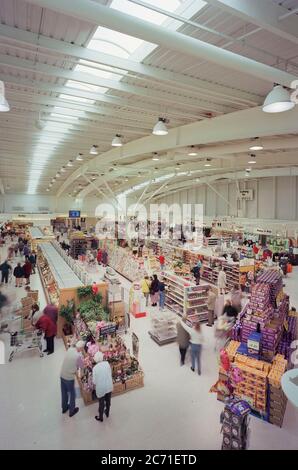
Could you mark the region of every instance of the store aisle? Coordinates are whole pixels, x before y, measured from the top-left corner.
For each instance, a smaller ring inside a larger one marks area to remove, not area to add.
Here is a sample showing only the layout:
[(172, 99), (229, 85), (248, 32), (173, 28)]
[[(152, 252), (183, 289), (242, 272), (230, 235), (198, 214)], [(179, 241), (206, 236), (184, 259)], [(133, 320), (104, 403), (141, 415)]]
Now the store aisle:
[[(220, 449), (221, 443), (219, 417), (223, 406), (209, 390), (212, 384), (217, 380), (218, 370), (217, 359), (214, 353), (213, 329), (203, 326), (206, 343), (203, 351), (202, 364), (202, 377), (190, 371), (190, 363), (180, 368), (178, 348), (175, 343), (160, 347), (152, 341), (148, 334), (150, 326), (150, 312), (148, 318), (132, 319), (131, 328), (140, 339), (140, 362), (145, 372), (145, 387), (113, 398), (110, 418), (102, 423), (95, 421), (94, 417), (97, 412), (97, 404), (85, 406), (79, 398), (80, 411), (73, 419), (61, 414), (60, 405), (59, 373), (65, 351), (61, 340), (57, 340), (55, 355), (40, 358), (35, 352), (15, 358), (12, 363), (1, 366), (0, 383), (0, 437), (1, 447), (7, 449), (186, 449)], [(298, 449), (298, 411), (288, 404), (284, 425), (281, 429), (255, 418), (251, 419), (250, 449)], [(286, 282), (292, 305), (298, 306), (298, 293), (296, 289), (298, 277), (298, 267)], [(41, 285), (37, 275), (32, 284), (34, 288)], [(127, 342), (131, 339), (127, 334)], [(125, 284), (129, 288), (127, 280)]]

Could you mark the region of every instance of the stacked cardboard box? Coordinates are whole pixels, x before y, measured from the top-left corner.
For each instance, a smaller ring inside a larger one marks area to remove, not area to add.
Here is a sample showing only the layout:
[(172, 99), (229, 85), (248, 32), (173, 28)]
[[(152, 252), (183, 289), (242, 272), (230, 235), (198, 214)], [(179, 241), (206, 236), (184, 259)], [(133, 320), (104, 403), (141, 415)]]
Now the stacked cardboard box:
[(287, 361), (281, 354), (277, 354), (273, 362), (271, 370), (268, 376), (269, 386), (269, 421), (273, 424), (277, 425), (281, 427), (282, 425), (287, 403), (287, 399), (282, 390), (281, 385), (281, 377), (285, 372), (287, 368)]
[(283, 286), (282, 278), (281, 274), (277, 271), (271, 270), (267, 270), (259, 275), (257, 279), (257, 283), (268, 284), (270, 289), (269, 291), (270, 293), (270, 301), (272, 305), (275, 305), (275, 302), (278, 295), (282, 290)]
[(235, 391), (235, 396), (248, 402), (253, 409), (262, 413), (266, 413), (267, 378), (269, 371), (270, 365), (263, 361), (256, 360), (240, 354), (236, 354), (235, 360), (234, 364), (241, 370), (241, 374), (244, 380), (237, 384)]

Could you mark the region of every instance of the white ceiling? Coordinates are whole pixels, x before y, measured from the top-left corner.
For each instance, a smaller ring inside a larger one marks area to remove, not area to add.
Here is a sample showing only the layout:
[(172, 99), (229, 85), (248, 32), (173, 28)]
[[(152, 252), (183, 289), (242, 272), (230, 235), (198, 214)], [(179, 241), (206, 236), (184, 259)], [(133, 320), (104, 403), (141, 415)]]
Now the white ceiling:
[[(243, 171), (248, 166), (250, 137), (283, 134), (283, 138), (277, 137), (279, 145), (272, 150), (272, 139), (258, 157), (254, 168), (265, 169), (296, 166), (298, 146), (283, 149), (285, 142), (294, 142), (292, 125), (278, 127), (271, 134), (258, 115), (260, 126), (254, 126), (254, 114), (247, 122), (247, 140), (236, 130), (241, 114), (250, 108), (258, 107), (272, 86), (270, 80), (258, 78), (248, 65), (247, 73), (235, 70), (228, 61), (223, 65), (179, 52), (172, 42), (168, 47), (154, 45), (155, 35), (150, 43), (107, 30), (94, 23), (81, 20), (69, 15), (53, 11), (58, 3), (53, 1), (53, 10), (39, 6), (50, 4), (45, 0), (0, 0), (0, 79), (4, 81), (11, 111), (0, 115), (0, 176), (6, 192), (47, 194), (46, 190), (58, 171), (79, 153), (83, 154), (84, 162), (77, 162), (55, 181), (48, 194), (104, 195), (108, 197), (113, 193), (120, 193), (132, 187), (142, 184), (136, 193), (143, 191), (147, 181), (155, 180), (155, 187), (148, 188), (148, 194), (155, 192), (159, 183), (162, 191), (198, 184), (197, 177), (220, 176), (226, 173)], [(171, 31), (178, 31), (186, 35), (285, 72), (294, 77), (298, 77), (298, 42), (293, 35), (279, 34), (269, 26), (260, 27), (258, 19), (249, 21), (238, 12), (224, 9), (221, 2), (193, 0), (142, 0), (147, 3), (174, 12), (193, 23), (185, 24), (143, 8), (128, 0), (75, 0), (74, 4), (84, 6), (94, 3), (135, 15)], [(235, 126), (235, 135), (225, 138), (215, 131), (204, 143), (204, 133), (193, 130), (189, 142), (200, 149), (198, 157), (188, 157), (188, 147), (179, 143), (179, 131), (174, 145), (165, 146), (163, 138), (154, 137), (154, 146), (142, 145), (143, 139), (148, 137), (158, 117), (163, 116), (169, 119), (168, 128), (175, 130), (196, 123), (222, 117), (228, 114), (234, 117), (229, 126)], [(281, 1), (262, 0), (286, 13), (288, 8), (298, 8), (298, 1)], [(116, 132), (124, 136), (124, 142), (130, 146), (111, 152), (111, 141)], [(220, 151), (211, 163), (212, 167), (205, 167), (208, 146), (215, 145)], [(246, 146), (248, 150), (227, 153), (223, 150), (232, 141)], [(88, 152), (92, 144), (98, 145), (99, 156), (94, 159)], [(68, 0), (60, 0), (61, 8), (67, 9), (72, 3)], [(152, 161), (152, 148), (159, 153), (160, 161)], [(47, 124), (42, 130), (35, 125), (38, 118)], [(163, 177), (173, 174), (167, 189)], [(111, 42), (93, 41), (94, 36)], [(135, 141), (136, 151), (127, 151)], [(298, 22), (298, 18), (295, 14), (288, 18)]]

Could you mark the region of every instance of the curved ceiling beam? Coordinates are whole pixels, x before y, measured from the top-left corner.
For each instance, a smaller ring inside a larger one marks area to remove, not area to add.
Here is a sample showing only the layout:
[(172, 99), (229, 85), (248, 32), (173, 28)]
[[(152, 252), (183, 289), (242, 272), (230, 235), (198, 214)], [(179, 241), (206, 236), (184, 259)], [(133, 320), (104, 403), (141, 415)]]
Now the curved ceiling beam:
[(264, 29), (295, 43), (298, 44), (298, 19), (296, 15), (286, 18), (283, 22), (278, 19), (288, 12), (284, 7), (278, 4), (274, 4), (272, 1), (266, 0), (207, 0), (208, 3), (244, 20), (259, 26)]
[(246, 75), (248, 74), (272, 83), (276, 82), (291, 88), (291, 84), (297, 77), (291, 74), (240, 55), (175, 31), (170, 30), (108, 7), (99, 4), (89, 0), (29, 0), (30, 3), (93, 23), (97, 24), (128, 35), (156, 44), (163, 46), (169, 49), (201, 59), (218, 64), (226, 68), (230, 68)]
[[(142, 101), (132, 100), (128, 98), (121, 98), (105, 94), (87, 91), (71, 87), (59, 85), (55, 85), (49, 82), (42, 82), (37, 79), (27, 79), (16, 76), (6, 75), (1, 75), (1, 79), (6, 83), (10, 83), (21, 86), (25, 86), (35, 91), (38, 90), (45, 91), (48, 93), (52, 93), (63, 94), (72, 97), (78, 97), (114, 106), (121, 106), (139, 110), (142, 112), (150, 111), (157, 116), (160, 114), (160, 105), (152, 103), (148, 101)], [(184, 116), (197, 119), (200, 117), (200, 112), (186, 110), (187, 106), (182, 107), (178, 105), (172, 105), (167, 107), (168, 110), (167, 114), (169, 117), (174, 116)]]
[[(188, 97), (184, 91), (183, 95), (176, 92), (169, 92), (169, 90), (153, 90), (145, 85), (141, 86), (128, 84), (121, 81), (117, 81), (105, 78), (97, 77), (91, 73), (82, 72), (64, 69), (54, 66), (26, 59), (22, 59), (4, 54), (0, 54), (0, 65), (12, 67), (13, 69), (35, 72), (51, 77), (74, 81), (88, 85), (119, 91), (127, 94), (134, 95), (144, 98), (148, 98), (159, 103), (165, 103), (171, 105), (176, 104), (206, 111), (206, 112), (225, 113), (235, 109), (235, 106), (222, 105), (197, 97), (192, 96), (190, 91)], [(99, 89), (96, 93), (101, 93)]]
[[(233, 182), (233, 180), (254, 179), (258, 179), (279, 176), (298, 176), (298, 167), (286, 167), (284, 168), (274, 168), (266, 169), (254, 170), (252, 176), (248, 177), (247, 176), (245, 171), (230, 172), (226, 173), (208, 176), (199, 178), (200, 182), (196, 182), (196, 186), (200, 186), (208, 183), (223, 179), (231, 180), (226, 182)], [(189, 185), (189, 182), (184, 181), (172, 186), (169, 183), (169, 188), (167, 188), (167, 195), (183, 191), (187, 189), (193, 189), (193, 183), (191, 188)], [(165, 194), (161, 194), (153, 197), (154, 201), (155, 200), (167, 197)], [(150, 196), (150, 193), (147, 194)]]
[(254, 105), (261, 104), (262, 97), (249, 91), (244, 91), (204, 80), (188, 76), (184, 74), (163, 69), (149, 65), (140, 63), (129, 59), (125, 59), (93, 50), (63, 41), (61, 41), (38, 34), (5, 25), (0, 25), (0, 36), (10, 39), (23, 45), (35, 46), (55, 53), (55, 54), (64, 55), (78, 59), (82, 59), (95, 64), (100, 64), (137, 74), (160, 81), (171, 84), (181, 89), (186, 87), (192, 90), (200, 90), (208, 95), (213, 96), (223, 97), (231, 102), (246, 103), (249, 105)]
[(91, 161), (85, 164), (68, 177), (59, 190), (57, 196), (59, 197), (76, 178), (88, 170), (95, 171), (100, 170), (103, 159), (106, 164), (113, 161), (118, 162), (125, 158), (183, 147), (201, 144), (210, 144), (216, 142), (223, 142), (248, 138), (297, 133), (298, 106), (291, 111), (277, 115), (266, 115), (261, 108), (255, 108), (239, 111), (214, 118), (193, 123), (170, 130), (168, 135), (160, 137), (151, 135), (128, 143), (121, 148), (113, 149), (98, 156)]
[[(254, 153), (253, 151), (249, 150), (249, 146), (255, 143), (252, 139), (251, 142), (236, 142), (228, 144), (223, 145), (217, 144), (206, 147), (200, 148), (195, 148), (196, 155), (195, 159), (199, 159), (201, 157), (217, 159), (215, 158), (221, 158), (224, 156), (239, 153)], [(264, 147), (264, 151), (270, 150), (287, 149), (294, 149), (298, 148), (298, 136), (296, 137), (290, 136), (292, 137), (282, 137), (278, 139), (269, 137), (262, 137), (261, 142)], [(194, 157), (190, 158), (187, 153), (186, 149), (176, 149), (176, 153), (174, 157), (174, 161), (189, 161), (190, 159), (194, 159)]]

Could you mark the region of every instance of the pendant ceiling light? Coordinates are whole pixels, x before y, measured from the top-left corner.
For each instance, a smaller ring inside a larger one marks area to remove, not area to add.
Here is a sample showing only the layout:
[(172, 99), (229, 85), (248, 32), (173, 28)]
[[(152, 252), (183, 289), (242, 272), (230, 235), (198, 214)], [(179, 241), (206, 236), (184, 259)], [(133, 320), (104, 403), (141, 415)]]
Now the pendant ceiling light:
[(89, 152), (91, 155), (98, 155), (98, 146), (96, 145), (92, 145), (92, 146)]
[(113, 137), (111, 145), (114, 147), (119, 147), (123, 146), (122, 140), (122, 136), (120, 134), (116, 134), (114, 138)]
[(60, 178), (61, 176), (61, 175), (58, 171), (56, 174), (56, 178)]
[(195, 147), (192, 145), (188, 154), (188, 156), (196, 156), (199, 154), (195, 151)]
[(253, 138), (253, 142), (252, 144), (249, 148), (249, 150), (254, 151), (259, 151), (264, 149), (264, 147), (261, 142), (259, 138), (257, 136), (254, 140)]
[(10, 109), (10, 107), (5, 97), (5, 89), (4, 82), (0, 81), (0, 112), (8, 112)]
[(83, 161), (84, 160), (83, 155), (82, 153), (79, 153), (76, 158), (77, 161)]
[(63, 173), (66, 172), (66, 168), (63, 166), (60, 171), (61, 172)]
[(73, 167), (73, 160), (69, 160), (69, 162), (67, 164), (68, 167)]
[(155, 161), (159, 161), (160, 158), (159, 157), (158, 153), (154, 152), (153, 155), (152, 160)]
[(250, 160), (247, 162), (250, 164), (255, 164), (256, 162), (256, 156), (253, 154), (250, 155)]
[(277, 113), (284, 112), (290, 110), (294, 108), (295, 104), (291, 99), (290, 93), (287, 89), (280, 85), (275, 84), (273, 88), (269, 93), (266, 98), (263, 105), (263, 111), (267, 113)]
[(166, 126), (166, 119), (164, 118), (159, 117), (158, 120), (153, 129), (152, 134), (160, 136), (169, 134), (168, 133), (168, 130)]

